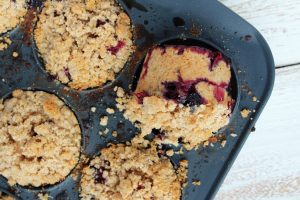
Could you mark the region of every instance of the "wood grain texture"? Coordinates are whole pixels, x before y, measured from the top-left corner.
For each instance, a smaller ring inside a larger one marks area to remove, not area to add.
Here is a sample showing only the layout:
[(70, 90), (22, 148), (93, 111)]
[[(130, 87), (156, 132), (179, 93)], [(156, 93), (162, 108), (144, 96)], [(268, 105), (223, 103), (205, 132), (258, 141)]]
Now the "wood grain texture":
[(300, 132), (299, 128), (300, 122), (300, 65), (296, 66), (276, 69), (276, 79), (273, 93), (269, 101), (256, 126), (256, 132), (251, 133), (243, 148), (216, 197), (216, 200), (257, 200), (261, 199), (268, 200), (300, 200)]
[(289, 65), (297, 63), (300, 63), (300, 52), (299, 54), (300, 46), (300, 0), (220, 0), (222, 3), (234, 11), (245, 19), (257, 28), (263, 35), (266, 39), (270, 46), (274, 57), (276, 66), (280, 66)]

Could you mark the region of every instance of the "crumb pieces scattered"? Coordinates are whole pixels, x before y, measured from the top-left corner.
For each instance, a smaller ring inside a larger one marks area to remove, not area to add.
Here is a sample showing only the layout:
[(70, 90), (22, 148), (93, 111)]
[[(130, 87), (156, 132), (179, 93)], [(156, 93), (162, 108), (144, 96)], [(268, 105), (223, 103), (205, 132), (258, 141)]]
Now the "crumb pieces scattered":
[(117, 137), (118, 135), (117, 131), (113, 131), (112, 134), (113, 137)]
[(19, 54), (17, 52), (13, 52), (12, 56), (15, 58), (18, 57)]
[(253, 96), (252, 99), (252, 101), (256, 102), (257, 101), (257, 97), (255, 96)]
[(47, 194), (39, 193), (38, 196), (39, 200), (46, 200), (50, 199), (50, 196)]
[(26, 0), (0, 0), (0, 33), (3, 33), (8, 31), (15, 27), (23, 21), (26, 14), (27, 9), (26, 8)]
[(201, 185), (201, 181), (199, 180), (194, 180), (193, 179), (192, 184), (196, 186), (200, 186)]
[(103, 116), (100, 120), (100, 125), (103, 126), (107, 126), (108, 122), (108, 117), (107, 116)]
[(110, 108), (107, 108), (106, 111), (108, 114), (113, 114), (115, 112), (114, 109)]
[(91, 107), (91, 112), (95, 113), (96, 111), (96, 107)]
[(244, 118), (247, 118), (251, 112), (249, 109), (244, 109), (240, 112), (242, 114), (240, 115)]
[(0, 37), (0, 51), (2, 51), (8, 48), (8, 47), (12, 42), (8, 36), (4, 36)]
[(116, 90), (115, 90), (117, 94), (117, 97), (121, 98), (125, 96), (125, 90), (124, 92), (123, 88), (119, 87), (115, 87)]

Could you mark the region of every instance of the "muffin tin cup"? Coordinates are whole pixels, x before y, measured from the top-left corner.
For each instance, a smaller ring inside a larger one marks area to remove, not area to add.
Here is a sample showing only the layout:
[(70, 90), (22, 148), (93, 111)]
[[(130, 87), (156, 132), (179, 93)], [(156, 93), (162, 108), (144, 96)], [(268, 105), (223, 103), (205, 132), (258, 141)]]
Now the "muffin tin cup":
[[(177, 166), (180, 159), (185, 158), (189, 161), (188, 184), (183, 190), (182, 199), (212, 199), (263, 109), (271, 93), (274, 80), (274, 63), (269, 47), (261, 35), (249, 24), (217, 1), (205, 0), (191, 0), (187, 2), (179, 0), (166, 0), (162, 1), (146, 0), (119, 0), (120, 4), (132, 20), (136, 49), (132, 56), (116, 78), (116, 80), (101, 87), (77, 91), (53, 79), (45, 70), (42, 60), (39, 56), (35, 44), (31, 27), (35, 27), (35, 21), (29, 17), (25, 19), (25, 24), (5, 34), (10, 36), (12, 43), (5, 51), (0, 51), (0, 99), (8, 97), (14, 89), (37, 90), (45, 91), (54, 94), (64, 101), (74, 112), (79, 122), (82, 133), (82, 146), (81, 157), (92, 157), (99, 154), (99, 150), (103, 148), (109, 143), (124, 143), (131, 140), (139, 130), (130, 122), (125, 119), (123, 115), (116, 107), (116, 99), (115, 85), (124, 88), (127, 93), (131, 92), (138, 77), (138, 72), (148, 50), (152, 47), (163, 44), (178, 44), (208, 47), (220, 51), (230, 60), (233, 74), (236, 85), (235, 89), (236, 101), (229, 125), (220, 130), (218, 134), (225, 138), (227, 142), (224, 148), (219, 142), (207, 147), (200, 146), (199, 148), (189, 151), (184, 151), (183, 155), (176, 154), (170, 158), (173, 164)], [(55, 199), (79, 199), (79, 182), (80, 178), (76, 176), (78, 171), (76, 167), (66, 179), (56, 184), (38, 188), (16, 186), (8, 186), (4, 178), (1, 178), (0, 187), (21, 199), (38, 199), (37, 194), (42, 193), (47, 194)], [(252, 111), (247, 119), (241, 118), (240, 111), (246, 108)], [(109, 116), (109, 124), (105, 127), (100, 126), (100, 118), (104, 116)], [(37, 0), (33, 0), (30, 10), (35, 10), (37, 6), (41, 6), (42, 2)], [(106, 137), (100, 136), (99, 132), (106, 129), (110, 129)], [(196, 186), (191, 183), (196, 180), (201, 180), (201, 186)], [(115, 112), (111, 114), (107, 113), (106, 108), (112, 108)], [(118, 132), (117, 138), (112, 136), (113, 130)], [(13, 52), (18, 52), (19, 56), (15, 58), (12, 56)], [(260, 101), (252, 101), (254, 96)], [(82, 159), (77, 166), (81, 166)], [(179, 148), (169, 146), (167, 148)]]

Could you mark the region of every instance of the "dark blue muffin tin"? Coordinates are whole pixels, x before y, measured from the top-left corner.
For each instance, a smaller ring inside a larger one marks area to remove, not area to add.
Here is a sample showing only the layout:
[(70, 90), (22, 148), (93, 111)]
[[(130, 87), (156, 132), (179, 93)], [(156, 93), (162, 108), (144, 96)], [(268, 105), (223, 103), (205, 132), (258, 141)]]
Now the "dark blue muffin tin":
[[(33, 14), (28, 14), (24, 22), (18, 27), (5, 34), (10, 36), (12, 43), (6, 50), (0, 52), (0, 98), (8, 98), (13, 90), (18, 89), (47, 91), (58, 96), (74, 111), (80, 124), (82, 132), (82, 151), (81, 156), (86, 155), (90, 157), (99, 153), (99, 150), (111, 142), (116, 143), (128, 141), (133, 138), (137, 130), (116, 108), (114, 86), (120, 86), (130, 93), (130, 85), (136, 81), (136, 75), (147, 52), (153, 46), (166, 43), (170, 44), (199, 45), (220, 51), (231, 60), (232, 68), (236, 81), (235, 87), (236, 103), (229, 125), (216, 134), (220, 141), (226, 139), (227, 143), (223, 149), (219, 141), (212, 146), (204, 147), (188, 152), (184, 150), (184, 155), (171, 157), (172, 162), (177, 165), (179, 159), (184, 158), (189, 160), (188, 185), (183, 191), (182, 199), (189, 200), (213, 199), (219, 187), (263, 109), (271, 93), (274, 80), (274, 64), (271, 52), (265, 40), (257, 30), (237, 15), (217, 1), (207, 0), (118, 0), (129, 15), (134, 26), (134, 31), (136, 50), (132, 57), (113, 83), (108, 83), (103, 87), (80, 91), (76, 91), (56, 81), (44, 70), (42, 59), (38, 56), (31, 30), (34, 25)], [(0, 176), (0, 190), (14, 196), (18, 199), (37, 199), (37, 194), (46, 193), (55, 199), (79, 199), (78, 180), (73, 180), (71, 174), (76, 174), (78, 166), (65, 180), (57, 184), (38, 188), (16, 186), (9, 186), (5, 178)], [(107, 137), (101, 137), (97, 132), (104, 131), (106, 127), (100, 127), (99, 122), (100, 117), (105, 115), (109, 116), (109, 133)], [(254, 110), (247, 119), (241, 118), (240, 111), (244, 109)], [(41, 5), (41, 1), (31, 0), (31, 11)], [(105, 112), (107, 107), (114, 108), (115, 114), (109, 114)], [(196, 186), (191, 183), (195, 180), (200, 180), (202, 185)], [(117, 131), (118, 135), (115, 139), (111, 135), (112, 131)], [(16, 58), (12, 57), (13, 52), (18, 52), (19, 56)], [(96, 108), (96, 112), (91, 111), (92, 106)], [(254, 96), (260, 101), (253, 101)], [(236, 133), (236, 137), (229, 136)]]

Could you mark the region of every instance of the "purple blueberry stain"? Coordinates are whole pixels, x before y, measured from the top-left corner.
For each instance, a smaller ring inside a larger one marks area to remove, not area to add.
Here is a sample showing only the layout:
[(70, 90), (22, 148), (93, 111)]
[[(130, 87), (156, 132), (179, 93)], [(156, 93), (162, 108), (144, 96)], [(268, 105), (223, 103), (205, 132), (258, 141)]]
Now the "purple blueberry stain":
[(169, 82), (164, 82), (163, 84), (165, 87), (164, 97), (168, 100), (172, 100), (178, 103), (182, 104), (186, 106), (195, 106), (203, 104), (206, 102), (196, 90), (195, 86), (199, 83), (196, 79), (196, 81), (183, 81), (182, 78), (179, 78), (179, 81)]
[(117, 55), (117, 54), (124, 46), (125, 48), (125, 44), (126, 45), (124, 41), (118, 41), (117, 45), (116, 46), (112, 46), (106, 49), (110, 52), (111, 52), (112, 55)]
[(96, 21), (96, 28), (100, 28), (98, 27), (102, 26), (106, 24), (106, 22), (99, 19)]
[(100, 169), (94, 168), (95, 170), (94, 182), (97, 184), (104, 184), (106, 183), (106, 179), (103, 175), (105, 168), (103, 167), (98, 168)]
[(147, 92), (143, 91), (144, 92), (135, 93), (136, 98), (137, 96), (138, 102), (139, 104), (143, 104), (143, 101), (145, 97), (149, 96), (149, 94)]

